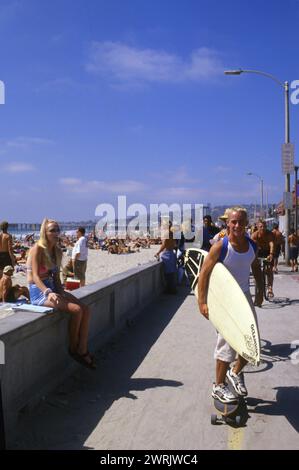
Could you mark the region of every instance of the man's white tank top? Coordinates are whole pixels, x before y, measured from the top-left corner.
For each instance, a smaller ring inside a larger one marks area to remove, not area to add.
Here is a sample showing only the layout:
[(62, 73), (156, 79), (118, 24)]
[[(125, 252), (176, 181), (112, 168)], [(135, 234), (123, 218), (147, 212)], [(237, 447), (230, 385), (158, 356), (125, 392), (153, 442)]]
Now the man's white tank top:
[(253, 261), (255, 257), (255, 253), (253, 248), (249, 242), (248, 243), (249, 247), (247, 252), (241, 253), (234, 250), (230, 242), (228, 242), (228, 247), (226, 256), (223, 262), (224, 265), (230, 272), (234, 277), (240, 286), (243, 292), (249, 291), (249, 284), (250, 268)]

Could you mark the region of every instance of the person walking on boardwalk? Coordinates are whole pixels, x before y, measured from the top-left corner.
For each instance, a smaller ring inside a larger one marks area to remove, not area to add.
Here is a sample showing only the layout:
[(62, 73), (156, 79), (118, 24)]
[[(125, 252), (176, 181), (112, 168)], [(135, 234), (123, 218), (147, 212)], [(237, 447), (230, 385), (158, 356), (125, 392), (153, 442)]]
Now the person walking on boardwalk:
[[(247, 214), (246, 210), (238, 207), (229, 209), (227, 222), (228, 232), (228, 236), (214, 244), (211, 248), (205, 260), (199, 276), (198, 291), (198, 297), (199, 309), (201, 313), (205, 318), (209, 319), (209, 312), (207, 302), (208, 285), (210, 275), (216, 263), (221, 259), (224, 265), (231, 273), (235, 278), (246, 296), (256, 319), (256, 314), (249, 290), (249, 284), (250, 266), (256, 272), (259, 266), (256, 262), (256, 244), (246, 236)], [(237, 354), (218, 332), (216, 346), (214, 356), (216, 360), (216, 381), (213, 385), (212, 393), (212, 397), (219, 400), (224, 403), (236, 401), (236, 397), (230, 390), (226, 383), (226, 379), (230, 382), (238, 396), (247, 396), (247, 391), (242, 370), (247, 363), (245, 359)], [(236, 361), (230, 369), (230, 364), (236, 359)]]
[(170, 294), (176, 294), (177, 292), (176, 284), (177, 278), (177, 259), (175, 251), (177, 247), (177, 242), (174, 238), (171, 220), (167, 227), (163, 227), (161, 231), (162, 244), (155, 256), (157, 260), (161, 259), (163, 263), (163, 269), (165, 277), (166, 282), (166, 286), (165, 293)]
[[(273, 233), (269, 229), (268, 231), (266, 223), (264, 220), (260, 220), (258, 224), (258, 230), (252, 234), (251, 239), (257, 244), (258, 250), (258, 258), (266, 258), (269, 262), (266, 267), (266, 273), (268, 281), (268, 298), (274, 298), (273, 287), (273, 262), (275, 254), (275, 238)], [(260, 285), (256, 287), (260, 289)]]
[(274, 254), (273, 269), (273, 273), (278, 274), (278, 259), (282, 249), (284, 243), (284, 239), (282, 234), (279, 230), (279, 226), (276, 222), (273, 226), (272, 232), (274, 236)]
[(58, 245), (60, 230), (58, 223), (54, 220), (45, 218), (42, 223), (40, 233), (40, 238), (30, 251), (27, 263), (27, 278), (29, 286), (30, 300), (32, 304), (50, 307), (70, 314), (69, 341), (69, 354), (77, 361), (89, 368), (95, 368), (93, 356), (89, 353), (87, 344), (88, 338), (90, 315), (89, 308), (74, 296), (63, 289), (60, 279), (60, 271), (62, 252)]
[(212, 219), (210, 215), (205, 215), (203, 218), (203, 240), (201, 248), (206, 251), (209, 251), (211, 247), (211, 241), (215, 236), (217, 234), (221, 231), (220, 230), (219, 228), (212, 224)]
[(290, 250), (290, 257), (291, 271), (293, 272), (297, 272), (298, 270), (298, 265), (297, 260), (298, 256), (299, 240), (298, 236), (296, 234), (294, 229), (291, 229), (290, 234), (288, 238)]

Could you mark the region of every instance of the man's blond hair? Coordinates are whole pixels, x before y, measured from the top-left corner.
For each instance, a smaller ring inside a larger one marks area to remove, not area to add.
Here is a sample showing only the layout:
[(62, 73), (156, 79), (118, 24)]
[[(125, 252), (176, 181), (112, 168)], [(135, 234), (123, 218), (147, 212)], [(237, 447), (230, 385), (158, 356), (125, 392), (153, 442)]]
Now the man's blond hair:
[(228, 221), (233, 213), (235, 212), (239, 212), (243, 213), (247, 221), (248, 219), (247, 211), (244, 207), (238, 206), (234, 206), (232, 207), (227, 209)]

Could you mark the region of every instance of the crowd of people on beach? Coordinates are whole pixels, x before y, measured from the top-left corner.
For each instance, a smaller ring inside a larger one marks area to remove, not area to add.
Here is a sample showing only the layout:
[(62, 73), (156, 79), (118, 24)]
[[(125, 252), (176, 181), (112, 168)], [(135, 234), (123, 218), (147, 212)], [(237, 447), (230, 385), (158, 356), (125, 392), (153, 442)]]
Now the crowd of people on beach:
[[(145, 236), (128, 236), (123, 237), (115, 236), (106, 236), (104, 233), (100, 236), (96, 236), (95, 230), (86, 235), (84, 227), (78, 227), (77, 231), (71, 231), (74, 233), (60, 233), (58, 243), (61, 250), (65, 254), (61, 268), (61, 278), (63, 286), (66, 282), (67, 278), (73, 278), (79, 281), (81, 287), (85, 286), (85, 276), (88, 253), (88, 249), (94, 250), (98, 250), (117, 255), (135, 253), (139, 252), (143, 249), (148, 249), (153, 245), (161, 243), (161, 237), (151, 238), (149, 234)], [(2, 277), (3, 269), (8, 266), (14, 269), (11, 272), (27, 274), (27, 260), (30, 250), (38, 240), (38, 236), (34, 233), (27, 234), (22, 237), (16, 237), (8, 233), (8, 222), (4, 221), (0, 224), (0, 278)], [(81, 250), (86, 247), (84, 254), (75, 253), (78, 243), (78, 229), (80, 234), (80, 238)], [(18, 296), (9, 294), (10, 299), (17, 300)], [(16, 288), (15, 295), (19, 292)], [(6, 300), (7, 295), (4, 295), (4, 300)]]

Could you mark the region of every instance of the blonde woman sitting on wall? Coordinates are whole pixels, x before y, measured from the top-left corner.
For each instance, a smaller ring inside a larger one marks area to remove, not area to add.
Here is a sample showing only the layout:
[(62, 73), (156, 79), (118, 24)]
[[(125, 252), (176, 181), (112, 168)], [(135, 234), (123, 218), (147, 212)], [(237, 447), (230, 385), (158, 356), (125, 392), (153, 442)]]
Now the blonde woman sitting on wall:
[(93, 369), (95, 368), (94, 359), (87, 349), (90, 314), (89, 308), (68, 292), (64, 291), (59, 277), (62, 256), (62, 252), (58, 245), (60, 230), (58, 223), (54, 220), (48, 219), (44, 219), (40, 231), (40, 238), (31, 249), (28, 257), (27, 268), (27, 278), (29, 286), (30, 298), (31, 303), (35, 305), (41, 305), (54, 308), (57, 310), (71, 314), (69, 330), (69, 353), (71, 357), (86, 367)]

